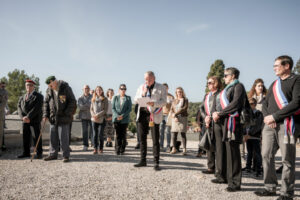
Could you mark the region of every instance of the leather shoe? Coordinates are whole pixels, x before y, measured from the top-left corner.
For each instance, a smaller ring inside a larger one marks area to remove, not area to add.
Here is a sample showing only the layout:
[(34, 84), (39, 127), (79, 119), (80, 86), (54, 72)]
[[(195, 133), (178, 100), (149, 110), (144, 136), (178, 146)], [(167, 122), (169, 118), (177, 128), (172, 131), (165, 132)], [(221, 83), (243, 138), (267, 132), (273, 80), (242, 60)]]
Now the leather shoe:
[(217, 179), (212, 179), (211, 181), (212, 183), (221, 184), (225, 184), (228, 182), (223, 180)]
[(285, 196), (281, 195), (276, 199), (279, 200), (293, 200), (293, 198), (289, 196)]
[(53, 156), (51, 155), (49, 156), (45, 158), (44, 157), (44, 161), (49, 161), (58, 159), (57, 158), (57, 156)]
[(140, 144), (137, 144), (135, 147), (135, 149), (140, 149)]
[(227, 187), (226, 190), (228, 192), (234, 192), (239, 191), (242, 189), (239, 187)]
[(160, 169), (159, 164), (155, 164), (154, 166), (154, 170), (157, 171), (161, 170), (161, 167)]
[(254, 192), (257, 196), (276, 196), (276, 192), (274, 190), (274, 192), (264, 189), (263, 190), (259, 190)]
[(214, 170), (212, 169), (208, 169), (203, 171), (202, 172), (202, 173), (207, 174), (214, 174)]
[(70, 161), (69, 157), (64, 157), (63, 160), (63, 162), (69, 162)]
[(25, 153), (22, 154), (16, 157), (19, 158), (25, 158), (30, 157), (30, 154), (23, 154)]
[(134, 167), (143, 167), (147, 166), (146, 162), (144, 161), (142, 161), (134, 165)]

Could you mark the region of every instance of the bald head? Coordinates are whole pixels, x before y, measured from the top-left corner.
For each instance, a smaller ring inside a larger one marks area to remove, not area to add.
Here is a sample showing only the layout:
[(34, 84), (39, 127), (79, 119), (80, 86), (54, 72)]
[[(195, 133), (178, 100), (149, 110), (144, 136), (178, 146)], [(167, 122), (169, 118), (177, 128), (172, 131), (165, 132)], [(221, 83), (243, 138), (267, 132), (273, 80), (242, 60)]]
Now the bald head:
[(149, 71), (144, 74), (145, 84), (148, 86), (150, 86), (154, 84), (155, 80), (155, 76), (153, 72), (151, 71)]

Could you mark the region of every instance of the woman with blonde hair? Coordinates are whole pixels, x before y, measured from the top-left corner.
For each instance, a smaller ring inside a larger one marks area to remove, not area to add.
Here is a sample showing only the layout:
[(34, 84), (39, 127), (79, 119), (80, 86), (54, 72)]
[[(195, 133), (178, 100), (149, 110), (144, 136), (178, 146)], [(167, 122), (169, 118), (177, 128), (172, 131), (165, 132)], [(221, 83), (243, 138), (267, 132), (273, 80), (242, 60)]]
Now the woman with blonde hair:
[(177, 136), (180, 131), (183, 145), (183, 155), (186, 155), (187, 150), (186, 149), (186, 135), (188, 120), (187, 121), (188, 114), (187, 109), (188, 111), (188, 100), (185, 95), (184, 91), (182, 87), (177, 87), (175, 92), (176, 98), (173, 102), (171, 107), (172, 125), (171, 127), (173, 147), (171, 153), (171, 154), (175, 154), (177, 152), (176, 147)]
[[(93, 129), (94, 150), (93, 154), (97, 154), (99, 148), (99, 153), (102, 154), (103, 152), (103, 147), (104, 139), (103, 135), (105, 126), (105, 119), (107, 111), (108, 105), (108, 101), (106, 97), (104, 95), (103, 89), (101, 86), (97, 86), (93, 95), (90, 111), (91, 111), (91, 117)], [(99, 145), (99, 141), (100, 139), (100, 143)]]

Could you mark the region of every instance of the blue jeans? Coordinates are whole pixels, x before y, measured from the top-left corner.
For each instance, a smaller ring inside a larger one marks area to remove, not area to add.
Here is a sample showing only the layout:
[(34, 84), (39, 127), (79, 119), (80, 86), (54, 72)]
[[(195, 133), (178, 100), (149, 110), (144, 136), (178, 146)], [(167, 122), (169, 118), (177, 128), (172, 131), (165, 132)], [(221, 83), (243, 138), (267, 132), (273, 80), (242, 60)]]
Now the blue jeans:
[(53, 156), (57, 157), (59, 149), (60, 146), (63, 152), (63, 157), (68, 157), (70, 156), (69, 137), (70, 128), (70, 124), (64, 124), (60, 125), (50, 125), (50, 145), (49, 152), (51, 156)]
[(101, 123), (92, 122), (93, 130), (93, 135), (94, 147), (96, 150), (99, 146), (99, 139), (100, 141), (100, 148), (98, 149), (103, 150), (104, 138), (104, 134), (105, 122)]
[(89, 137), (91, 140), (92, 146), (93, 144), (92, 134), (93, 135), (92, 129), (93, 131), (92, 126), (91, 120), (86, 119), (82, 119), (82, 131), (83, 145), (87, 147), (89, 146), (89, 141), (88, 143)]
[(171, 138), (171, 134), (170, 129), (171, 131), (171, 126), (167, 126), (166, 123), (168, 117), (167, 115), (163, 115), (163, 120), (160, 125), (160, 147), (163, 148), (164, 144), (164, 134), (166, 131), (167, 141), (167, 147), (170, 147)]

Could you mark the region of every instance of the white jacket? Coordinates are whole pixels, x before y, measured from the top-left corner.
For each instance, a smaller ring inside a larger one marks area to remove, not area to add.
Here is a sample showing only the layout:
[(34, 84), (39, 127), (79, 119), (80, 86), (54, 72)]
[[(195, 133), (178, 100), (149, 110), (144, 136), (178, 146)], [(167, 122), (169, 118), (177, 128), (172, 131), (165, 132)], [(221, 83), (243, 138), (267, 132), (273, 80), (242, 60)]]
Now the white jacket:
[[(165, 86), (161, 84), (155, 82), (155, 84), (152, 90), (151, 97), (151, 99), (154, 103), (154, 105), (151, 110), (153, 110), (153, 112), (156, 108), (160, 108), (166, 105), (167, 101), (167, 94)], [(145, 88), (145, 84), (141, 84), (137, 90), (134, 100), (135, 103), (137, 103), (137, 99), (142, 97), (143, 91), (144, 86)], [(154, 115), (154, 122), (155, 124), (159, 124), (162, 122), (163, 116), (163, 111), (159, 112), (161, 113), (155, 114)], [(137, 120), (139, 119), (140, 109), (140, 105), (138, 108), (137, 116)]]

